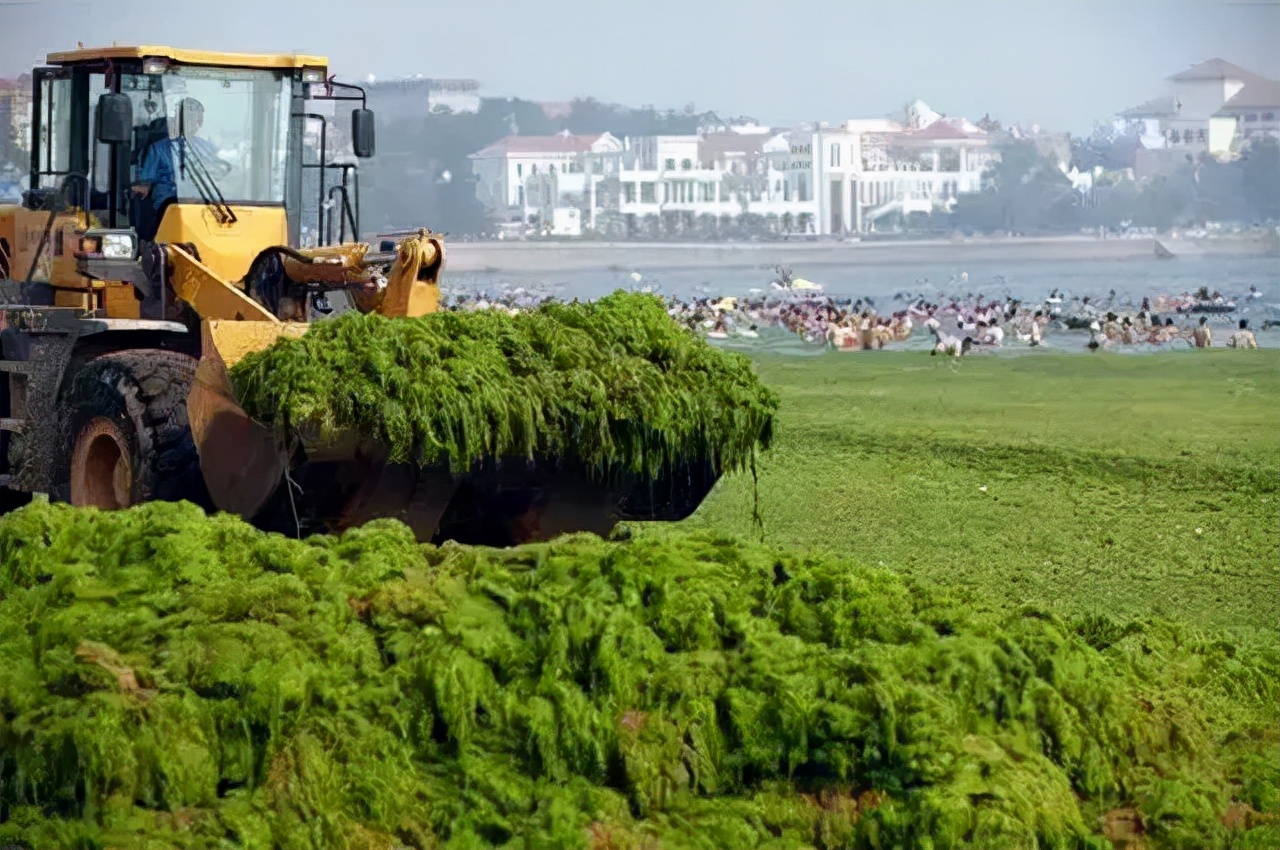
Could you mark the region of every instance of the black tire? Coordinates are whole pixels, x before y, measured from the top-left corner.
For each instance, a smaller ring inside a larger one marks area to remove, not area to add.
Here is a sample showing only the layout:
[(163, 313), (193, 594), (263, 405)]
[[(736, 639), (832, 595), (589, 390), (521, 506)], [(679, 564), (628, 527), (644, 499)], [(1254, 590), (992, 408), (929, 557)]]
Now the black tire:
[(71, 363), (59, 401), (60, 444), (51, 498), (79, 505), (91, 505), (116, 510), (150, 500), (190, 501), (207, 510), (212, 507), (187, 419), (186, 400), (198, 361), (189, 355), (155, 349), (130, 349)]

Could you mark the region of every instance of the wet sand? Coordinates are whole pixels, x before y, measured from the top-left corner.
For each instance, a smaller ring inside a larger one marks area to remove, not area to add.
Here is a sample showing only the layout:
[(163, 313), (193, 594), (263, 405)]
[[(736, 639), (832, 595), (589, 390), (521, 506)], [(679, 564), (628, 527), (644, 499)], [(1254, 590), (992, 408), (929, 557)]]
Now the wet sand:
[[(712, 268), (772, 268), (775, 264), (804, 266), (893, 265), (906, 263), (1035, 260), (1063, 261), (1151, 259), (1157, 255), (1153, 237), (1100, 239), (1089, 235), (1045, 238), (975, 238), (876, 242), (797, 241), (742, 243), (663, 243), (574, 241), (468, 242), (446, 241), (446, 268), (452, 272), (528, 273), (582, 271), (615, 271)], [(1202, 239), (1160, 238), (1160, 242), (1176, 256), (1168, 262), (1207, 256), (1263, 256), (1275, 251), (1276, 235), (1249, 236)]]

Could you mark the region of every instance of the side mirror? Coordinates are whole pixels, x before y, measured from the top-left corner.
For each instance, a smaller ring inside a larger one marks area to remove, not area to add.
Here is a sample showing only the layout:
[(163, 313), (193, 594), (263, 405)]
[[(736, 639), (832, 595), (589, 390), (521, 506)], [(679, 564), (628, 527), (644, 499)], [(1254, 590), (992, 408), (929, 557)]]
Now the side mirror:
[(133, 124), (132, 111), (132, 103), (129, 97), (122, 93), (104, 93), (98, 98), (96, 120), (96, 135), (98, 143), (109, 144), (123, 144), (131, 141)]
[(352, 143), (355, 156), (359, 158), (369, 158), (374, 155), (375, 147), (375, 130), (374, 113), (365, 107), (352, 110)]

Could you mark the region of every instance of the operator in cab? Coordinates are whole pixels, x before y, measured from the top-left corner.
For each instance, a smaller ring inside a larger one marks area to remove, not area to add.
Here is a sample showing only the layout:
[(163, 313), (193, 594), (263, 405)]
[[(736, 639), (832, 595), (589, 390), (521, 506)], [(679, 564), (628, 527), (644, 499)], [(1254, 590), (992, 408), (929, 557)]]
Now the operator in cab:
[(178, 104), (176, 114), (168, 119), (168, 136), (153, 142), (141, 158), (138, 179), (133, 188), (134, 194), (143, 199), (150, 199), (152, 206), (158, 213), (167, 201), (177, 197), (179, 180), (184, 185), (184, 195), (191, 193), (187, 188), (193, 184), (193, 176), (210, 171), (217, 176), (225, 175), (228, 165), (218, 158), (218, 152), (210, 141), (198, 135), (203, 124), (204, 108), (201, 102), (191, 97), (184, 97)]

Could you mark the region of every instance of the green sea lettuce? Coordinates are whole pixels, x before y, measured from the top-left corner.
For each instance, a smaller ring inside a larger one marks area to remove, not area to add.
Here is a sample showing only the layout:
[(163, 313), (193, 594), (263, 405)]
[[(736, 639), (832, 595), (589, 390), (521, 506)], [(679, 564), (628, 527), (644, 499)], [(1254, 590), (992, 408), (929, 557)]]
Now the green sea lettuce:
[(304, 429), (321, 441), (349, 431), (378, 440), (389, 449), (390, 460), (465, 469), (480, 458), (574, 458), (601, 472), (622, 471), (652, 477), (682, 459), (707, 459), (719, 473), (747, 468), (757, 449), (769, 447), (778, 397), (760, 382), (746, 356), (717, 349), (672, 321), (658, 296), (620, 291), (591, 303), (552, 303), (515, 315), (499, 309), (464, 312), (445, 311), (410, 320), (353, 312), (316, 324), (298, 339), (284, 338), (236, 363), (231, 371), (232, 387), (245, 411), (263, 423), (291, 433)]
[(36, 502), (0, 520), (0, 844), (20, 839), (32, 848), (592, 848), (1108, 848), (1121, 820), (1139, 824), (1148, 848), (1276, 846), (1276, 652), (1200, 636), (1161, 622), (1070, 622), (1031, 608), (997, 616), (907, 582), (889, 570), (700, 533), (610, 542), (587, 534), (507, 549), (418, 545), (405, 525), (383, 519), (343, 534), (296, 540), (257, 531), (233, 515), (206, 516), (191, 504), (152, 503), (128, 511), (104, 512)]

